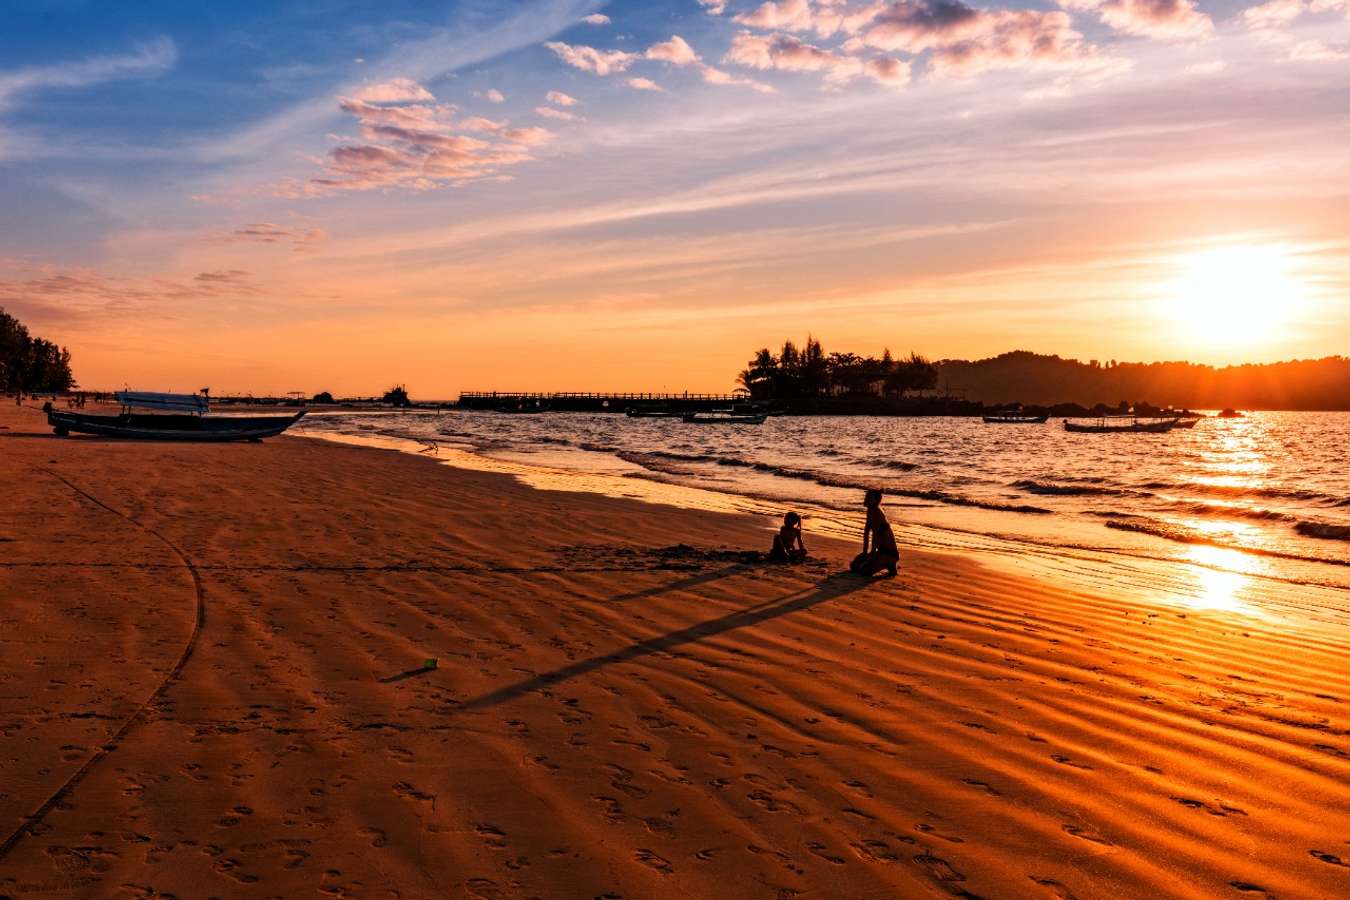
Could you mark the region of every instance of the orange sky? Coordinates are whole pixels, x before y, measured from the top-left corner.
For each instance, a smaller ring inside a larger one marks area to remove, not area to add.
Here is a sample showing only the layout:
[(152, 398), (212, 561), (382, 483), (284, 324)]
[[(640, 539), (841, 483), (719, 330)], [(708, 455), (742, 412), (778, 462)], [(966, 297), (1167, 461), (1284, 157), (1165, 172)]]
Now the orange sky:
[[(830, 348), (974, 358), (1019, 348), (1085, 358), (1232, 362), (1332, 355), (1350, 347), (1350, 117), (1333, 84), (1350, 83), (1350, 26), (1334, 3), (1249, 9), (1191, 4), (1167, 22), (1127, 19), (1128, 5), (1077, 2), (1023, 22), (1057, 36), (1054, 53), (1008, 51), (1007, 17), (971, 12), (963, 39), (924, 31), (890, 7), (854, 27), (829, 17), (849, 3), (732, 4), (716, 16), (691, 1), (657, 22), (645, 5), (537, 2), (530, 23), (480, 24), (477, 45), (453, 27), (315, 62), (301, 45), (278, 43), (273, 81), (226, 122), (179, 111), (180, 129), (146, 127), (177, 81), (235, 98), (252, 77), (223, 61), (208, 66), (169, 22), (157, 44), (47, 53), (62, 62), (0, 70), (0, 181), (15, 198), (0, 255), (0, 302), (43, 335), (69, 345), (83, 386), (145, 389), (373, 394), (398, 381), (420, 397), (448, 397), (462, 389), (726, 391), (753, 349), (813, 333)], [(110, 120), (92, 122), (77, 101), (93, 92)], [(108, 111), (137, 109), (134, 128)], [(579, 22), (602, 5), (609, 23)]]

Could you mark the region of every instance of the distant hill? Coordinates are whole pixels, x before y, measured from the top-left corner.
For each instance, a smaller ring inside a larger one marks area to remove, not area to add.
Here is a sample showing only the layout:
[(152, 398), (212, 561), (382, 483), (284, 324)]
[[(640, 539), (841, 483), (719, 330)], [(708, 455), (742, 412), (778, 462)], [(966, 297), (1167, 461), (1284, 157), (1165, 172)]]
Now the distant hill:
[(1075, 403), (1088, 407), (1101, 403), (1114, 406), (1121, 401), (1202, 409), (1228, 407), (1253, 409), (1350, 410), (1350, 359), (1338, 356), (1321, 359), (1232, 366), (1220, 368), (1186, 362), (1139, 363), (1087, 362), (1016, 350), (987, 360), (945, 360), (937, 363), (939, 388), (947, 387), (954, 395), (964, 391), (967, 399), (988, 404), (1021, 403), (1032, 405)]

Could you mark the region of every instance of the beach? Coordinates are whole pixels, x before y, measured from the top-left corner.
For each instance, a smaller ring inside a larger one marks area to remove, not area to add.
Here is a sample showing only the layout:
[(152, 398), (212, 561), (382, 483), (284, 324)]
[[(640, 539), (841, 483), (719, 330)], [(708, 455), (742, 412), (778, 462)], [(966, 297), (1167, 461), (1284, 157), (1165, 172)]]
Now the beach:
[(1350, 634), (1332, 623), (1171, 606), (1132, 582), (1112, 592), (984, 564), (978, 557), (904, 547), (900, 578), (867, 581), (841, 574), (856, 546), (807, 534), (814, 561), (792, 568), (744, 562), (739, 551), (768, 549), (773, 520), (529, 486), (508, 474), (455, 467), (428, 456), (291, 436), (253, 445), (181, 446), (53, 437), (37, 411), (5, 405), (0, 415), (0, 871), (0, 896), (743, 897), (924, 897), (1347, 896), (1350, 883)]

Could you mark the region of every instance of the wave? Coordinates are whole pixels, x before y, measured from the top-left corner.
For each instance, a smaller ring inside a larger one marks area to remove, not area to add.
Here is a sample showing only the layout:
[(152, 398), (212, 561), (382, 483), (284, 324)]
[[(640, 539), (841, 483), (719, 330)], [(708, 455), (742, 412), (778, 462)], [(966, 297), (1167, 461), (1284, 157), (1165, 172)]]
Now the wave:
[(1296, 517), (1284, 512), (1256, 507), (1252, 507), (1207, 503), (1200, 501), (1179, 501), (1169, 505), (1176, 511), (1209, 518), (1239, 518), (1260, 521), (1295, 521)]
[(1138, 486), (1146, 490), (1188, 493), (1196, 493), (1225, 498), (1249, 498), (1254, 497), (1300, 501), (1335, 507), (1350, 507), (1350, 498), (1313, 490), (1275, 487), (1190, 482), (1186, 484), (1162, 481), (1148, 481)]
[(1133, 493), (1125, 489), (1099, 486), (1102, 480), (1098, 479), (1096, 484), (1084, 483), (1068, 485), (1039, 481), (1028, 479), (1024, 479), (1012, 483), (1012, 487), (1037, 495), (1062, 496), (1121, 496)]
[(1305, 536), (1329, 540), (1350, 540), (1350, 526), (1311, 521), (1299, 521), (1295, 526), (1295, 531)]
[(1301, 554), (1249, 546), (1231, 541), (1225, 541), (1211, 534), (1169, 523), (1141, 517), (1127, 520), (1111, 520), (1104, 523), (1107, 528), (1123, 531), (1149, 535), (1184, 544), (1212, 546), (1260, 556), (1304, 562), (1350, 567), (1350, 559), (1340, 559)]
[(806, 481), (825, 487), (859, 491), (879, 489), (890, 496), (924, 500), (948, 505), (1027, 514), (1046, 515), (1053, 514), (1052, 510), (1025, 504), (1012, 504), (973, 498), (940, 490), (905, 488), (869, 480), (760, 462), (753, 462), (739, 459), (657, 451), (645, 452), (619, 451), (615, 454), (621, 459), (658, 472), (683, 475), (696, 474), (690, 468), (669, 465), (672, 463), (709, 463), (746, 469), (782, 478)]

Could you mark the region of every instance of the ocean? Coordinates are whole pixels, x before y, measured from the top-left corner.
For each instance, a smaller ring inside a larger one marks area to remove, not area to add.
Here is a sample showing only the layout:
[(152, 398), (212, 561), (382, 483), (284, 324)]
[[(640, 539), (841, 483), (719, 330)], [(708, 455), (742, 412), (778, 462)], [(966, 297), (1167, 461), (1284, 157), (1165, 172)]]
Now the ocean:
[(873, 486), (886, 492), (886, 508), (903, 544), (982, 555), (992, 563), (1102, 588), (1157, 593), (1160, 602), (1262, 615), (1296, 613), (1350, 622), (1350, 467), (1345, 462), (1350, 413), (1254, 412), (1241, 419), (1204, 418), (1193, 429), (1161, 434), (1067, 434), (1056, 419), (1045, 425), (986, 425), (976, 418), (776, 417), (759, 426), (688, 426), (678, 420), (570, 413), (512, 414), (447, 410), (441, 412), (318, 414), (305, 419), (304, 434), (387, 444), (465, 464), (505, 470), (544, 488), (597, 491), (666, 503), (745, 512), (765, 517), (766, 533), (789, 508), (804, 515), (807, 535), (858, 536), (862, 491)]

